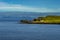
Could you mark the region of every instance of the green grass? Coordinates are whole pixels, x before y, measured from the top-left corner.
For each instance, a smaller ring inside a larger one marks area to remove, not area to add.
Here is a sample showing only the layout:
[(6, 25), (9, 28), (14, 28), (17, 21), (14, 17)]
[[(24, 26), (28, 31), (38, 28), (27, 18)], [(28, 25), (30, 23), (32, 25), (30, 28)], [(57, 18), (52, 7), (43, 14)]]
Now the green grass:
[(46, 22), (53, 23), (60, 23), (60, 16), (47, 16), (42, 19)]

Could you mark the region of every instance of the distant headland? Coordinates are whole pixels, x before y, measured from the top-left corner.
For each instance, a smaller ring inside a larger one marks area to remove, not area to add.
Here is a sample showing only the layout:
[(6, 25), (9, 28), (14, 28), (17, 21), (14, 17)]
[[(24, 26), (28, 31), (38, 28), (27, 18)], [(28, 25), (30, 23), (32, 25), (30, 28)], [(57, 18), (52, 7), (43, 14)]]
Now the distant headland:
[(20, 20), (21, 23), (32, 24), (60, 24), (60, 16), (50, 15), (43, 17), (38, 17), (32, 20)]

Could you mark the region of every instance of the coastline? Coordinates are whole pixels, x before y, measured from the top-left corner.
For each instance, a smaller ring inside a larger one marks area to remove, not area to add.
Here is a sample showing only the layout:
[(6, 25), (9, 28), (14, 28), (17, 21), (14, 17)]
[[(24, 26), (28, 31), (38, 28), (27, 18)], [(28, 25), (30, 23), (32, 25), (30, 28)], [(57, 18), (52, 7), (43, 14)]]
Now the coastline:
[(32, 24), (60, 24), (60, 16), (49, 15), (44, 17), (39, 17), (32, 20), (20, 20), (21, 23)]

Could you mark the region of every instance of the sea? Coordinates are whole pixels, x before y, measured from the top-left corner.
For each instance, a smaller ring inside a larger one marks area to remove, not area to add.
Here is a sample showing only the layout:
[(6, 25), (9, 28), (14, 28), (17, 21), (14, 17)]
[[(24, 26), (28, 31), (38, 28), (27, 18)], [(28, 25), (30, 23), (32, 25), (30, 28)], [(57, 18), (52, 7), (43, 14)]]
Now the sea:
[(21, 24), (20, 20), (33, 20), (34, 18), (47, 16), (48, 15), (56, 15), (60, 16), (60, 13), (44, 13), (30, 12), (0, 12), (0, 40), (60, 40), (60, 25), (58, 24)]

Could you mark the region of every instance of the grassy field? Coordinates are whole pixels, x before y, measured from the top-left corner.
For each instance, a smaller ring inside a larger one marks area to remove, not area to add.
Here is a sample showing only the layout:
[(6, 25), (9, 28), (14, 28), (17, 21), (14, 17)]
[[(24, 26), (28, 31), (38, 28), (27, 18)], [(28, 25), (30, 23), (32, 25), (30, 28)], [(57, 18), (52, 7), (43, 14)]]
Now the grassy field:
[(47, 17), (43, 17), (42, 21), (43, 19), (43, 22), (48, 23), (60, 23), (60, 16), (45, 16)]

